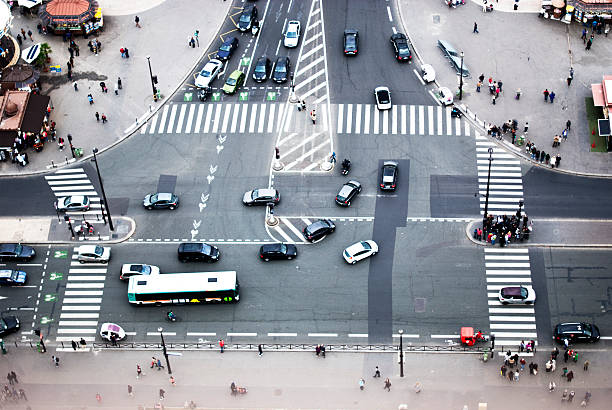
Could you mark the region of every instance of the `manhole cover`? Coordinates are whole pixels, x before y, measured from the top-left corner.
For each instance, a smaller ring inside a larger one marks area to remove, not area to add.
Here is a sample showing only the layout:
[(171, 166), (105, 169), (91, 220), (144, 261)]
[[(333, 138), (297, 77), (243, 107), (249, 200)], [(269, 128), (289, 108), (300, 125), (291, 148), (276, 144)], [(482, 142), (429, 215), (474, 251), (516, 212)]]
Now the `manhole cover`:
[(414, 304), (415, 312), (418, 313), (424, 313), (425, 311), (425, 307), (426, 299), (424, 298), (415, 298)]
[(440, 15), (436, 15), (438, 14), (434, 15), (433, 16), (433, 23), (435, 24), (439, 24), (440, 22)]

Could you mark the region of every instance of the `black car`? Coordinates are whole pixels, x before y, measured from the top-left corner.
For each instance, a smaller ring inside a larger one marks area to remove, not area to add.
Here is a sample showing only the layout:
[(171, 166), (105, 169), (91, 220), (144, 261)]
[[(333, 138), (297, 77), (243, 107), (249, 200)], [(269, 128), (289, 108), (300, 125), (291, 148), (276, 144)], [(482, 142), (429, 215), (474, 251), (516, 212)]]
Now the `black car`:
[(150, 194), (146, 195), (143, 201), (143, 205), (145, 208), (150, 210), (155, 209), (168, 209), (173, 210), (177, 208), (179, 204), (179, 200), (178, 196), (171, 193), (157, 193), (155, 194)]
[(292, 244), (275, 243), (273, 244), (268, 244), (261, 246), (259, 254), (260, 254), (260, 258), (267, 262), (271, 260), (290, 260), (297, 257), (297, 247)]
[(13, 315), (3, 315), (0, 319), (0, 337), (3, 337), (11, 333), (16, 332), (20, 329), (20, 323), (17, 317)]
[(391, 36), (390, 40), (393, 46), (396, 58), (399, 61), (408, 61), (408, 62), (412, 60), (412, 55), (408, 43), (406, 35), (402, 33), (396, 33)]
[(214, 246), (203, 243), (180, 243), (178, 250), (178, 259), (182, 262), (196, 261), (211, 262), (218, 262), (220, 255), (219, 249)]
[(277, 83), (285, 83), (288, 79), (289, 74), (290, 70), (290, 62), (289, 57), (285, 56), (283, 57), (278, 57), (275, 63), (274, 68), (272, 75), (272, 80)]
[(239, 20), (237, 26), (240, 31), (243, 32), (250, 30), (253, 22), (257, 19), (258, 11), (256, 6), (251, 6), (243, 9), (242, 13), (240, 15)]
[(26, 245), (16, 244), (0, 244), (0, 261), (4, 262), (23, 261), (27, 261), (33, 259), (35, 256), (35, 250), (31, 247)]
[(396, 189), (398, 174), (398, 163), (393, 161), (384, 161), (382, 169), (380, 189), (385, 190), (393, 191)]
[(357, 30), (349, 29), (344, 31), (344, 55), (358, 55), (358, 42), (359, 36)]
[(238, 45), (238, 39), (235, 37), (228, 37), (219, 48), (216, 55), (216, 59), (223, 61), (227, 61), (231, 56), (233, 52), (237, 49)]
[(304, 228), (303, 233), (306, 239), (311, 242), (324, 238), (325, 236), (334, 232), (336, 227), (332, 221), (328, 219), (321, 219)]
[(361, 192), (362, 188), (360, 182), (352, 180), (344, 184), (337, 195), (335, 200), (338, 205), (345, 206), (350, 206), (352, 199)]
[(600, 332), (598, 326), (587, 323), (580, 322), (574, 322), (572, 323), (561, 323), (556, 326), (553, 333), (553, 338), (556, 342), (563, 343), (567, 339), (568, 343), (571, 344), (578, 342), (597, 342), (600, 338)]
[(257, 61), (252, 75), (253, 79), (257, 82), (261, 82), (265, 81), (269, 77), (272, 67), (270, 59), (265, 56), (261, 56)]

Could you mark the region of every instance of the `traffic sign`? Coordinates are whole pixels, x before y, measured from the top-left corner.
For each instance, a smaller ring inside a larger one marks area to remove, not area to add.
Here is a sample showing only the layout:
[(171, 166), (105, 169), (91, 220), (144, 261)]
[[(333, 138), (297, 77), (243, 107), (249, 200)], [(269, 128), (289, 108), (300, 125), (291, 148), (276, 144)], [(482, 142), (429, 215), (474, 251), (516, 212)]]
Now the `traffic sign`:
[(63, 277), (63, 273), (55, 272), (51, 272), (49, 276), (50, 280), (62, 280)]
[(241, 91), (239, 94), (239, 101), (248, 101), (248, 95), (249, 95), (248, 91)]
[(193, 94), (192, 92), (188, 92), (184, 94), (184, 102), (189, 102), (193, 101)]
[(250, 64), (251, 58), (249, 57), (243, 57), (240, 62), (240, 66), (248, 66)]
[(40, 323), (43, 324), (47, 324), (54, 321), (53, 320), (53, 319), (49, 317), (45, 316), (44, 315), (41, 319)]
[(44, 301), (47, 302), (52, 302), (56, 301), (57, 298), (55, 294), (48, 294), (44, 295)]
[(277, 97), (277, 92), (273, 91), (268, 91), (267, 93), (266, 100), (269, 101), (276, 101)]
[(55, 252), (54, 250), (54, 258), (67, 258), (67, 251), (60, 250), (56, 250)]
[(218, 102), (216, 101), (220, 101), (221, 95), (221, 93), (219, 92), (213, 92), (212, 94), (211, 101)]

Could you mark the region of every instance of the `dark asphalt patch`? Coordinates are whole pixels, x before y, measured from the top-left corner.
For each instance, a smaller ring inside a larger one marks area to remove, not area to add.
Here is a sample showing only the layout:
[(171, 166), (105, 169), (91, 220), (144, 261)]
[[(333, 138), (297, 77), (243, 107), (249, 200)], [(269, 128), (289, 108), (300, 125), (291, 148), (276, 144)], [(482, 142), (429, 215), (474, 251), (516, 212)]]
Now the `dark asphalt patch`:
[(430, 213), (432, 218), (471, 217), (479, 214), (480, 207), (479, 202), (478, 190), (478, 184), (477, 177), (473, 176), (433, 175), (430, 178)]
[(532, 286), (535, 292), (537, 298), (535, 307), (536, 326), (539, 344), (548, 345), (552, 337), (552, 326), (549, 305), (548, 296), (546, 267), (544, 261), (543, 252), (550, 252), (551, 248), (530, 248), (529, 252)]
[(177, 177), (176, 175), (171, 175), (161, 174), (158, 182), (157, 193), (173, 193), (176, 185)]

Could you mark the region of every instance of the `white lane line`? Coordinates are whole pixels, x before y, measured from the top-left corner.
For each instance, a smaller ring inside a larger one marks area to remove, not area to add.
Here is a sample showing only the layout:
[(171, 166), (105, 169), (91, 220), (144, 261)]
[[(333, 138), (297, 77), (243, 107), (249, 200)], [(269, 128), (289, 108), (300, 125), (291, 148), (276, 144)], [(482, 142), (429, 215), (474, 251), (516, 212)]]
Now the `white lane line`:
[(465, 136), (470, 136), (470, 132), (471, 128), (468, 122), (464, 122), (464, 132)]
[[(282, 139), (277, 143), (277, 147), (279, 147), (283, 146), (286, 142), (291, 140), (297, 136), (297, 133), (291, 133), (286, 137)], [(284, 152), (282, 152), (281, 155), (284, 155)]]
[(407, 123), (406, 115), (407, 111), (406, 112), (407, 108), (406, 105), (401, 105), (401, 125), (400, 132), (402, 135), (406, 135), (407, 129), (406, 127)]
[(446, 107), (444, 109), (446, 116), (447, 132), (447, 136), (451, 136), (452, 134), (452, 123), (451, 110)]
[(451, 339), (460, 338), (460, 335), (452, 334), (443, 334), (439, 335), (431, 335), (429, 336), (433, 339)]
[(56, 180), (58, 181), (52, 180), (47, 180), (47, 182), (51, 187), (55, 186), (66, 185), (74, 185), (91, 184), (91, 181), (88, 179), (68, 180), (65, 180), (61, 179), (63, 180)]
[(432, 106), (428, 106), (428, 131), (428, 135), (435, 135), (434, 124), (434, 107)]
[(171, 109), (170, 116), (167, 126), (166, 133), (172, 133), (172, 130), (174, 126), (174, 121), (176, 116), (177, 108), (178, 110), (178, 105), (173, 105)]
[(235, 133), (237, 129), (239, 117), (239, 112), (241, 104), (234, 104), (234, 108), (232, 117), (232, 121), (231, 125), (230, 130), (231, 133)]
[[(404, 333), (402, 337), (405, 338), (418, 338), (421, 336), (418, 334), (408, 334)], [(393, 334), (392, 337), (394, 338), (398, 338), (401, 336), (398, 334)]]
[[(176, 332), (171, 332), (165, 331), (162, 333), (166, 336), (176, 336)], [(146, 336), (158, 336), (161, 334), (158, 332), (148, 332), (147, 331)]]
[(193, 121), (194, 113), (195, 113), (196, 105), (191, 103), (189, 112), (188, 114), (186, 126), (184, 132), (187, 133), (191, 133), (191, 129)]
[(419, 135), (424, 135), (425, 133), (425, 117), (424, 119), (425, 112), (424, 108), (426, 108), (422, 105), (419, 105)]
[(357, 104), (356, 107), (355, 129), (355, 133), (360, 135), (361, 129), (361, 118), (362, 108), (362, 104)]
[(218, 133), (219, 128), (220, 124), (221, 113), (223, 108), (223, 104), (220, 104), (216, 107), (214, 119), (212, 125), (212, 133)]
[(162, 113), (162, 117), (160, 122), (158, 132), (156, 133), (163, 133), (166, 122), (167, 117), (169, 109), (169, 105), (165, 105)]
[(516, 308), (506, 307), (502, 307), (500, 308), (489, 308), (489, 313), (491, 314), (495, 313), (506, 314), (535, 314), (535, 309), (533, 308)]
[(283, 218), (282, 220), (287, 227), (299, 238), (303, 238), (303, 236), (302, 232), (295, 227), (290, 221), (290, 220)]
[(276, 104), (272, 104), (271, 106), (270, 104), (270, 111), (269, 115), (267, 131), (268, 133), (272, 133), (273, 131), (274, 120), (275, 114)]
[[(290, 127), (292, 124), (292, 117), (295, 111), (289, 107), (289, 111), (287, 113), (284, 120), (284, 132), (289, 132)], [(283, 116), (279, 116), (279, 122), (282, 117)]]
[(102, 282), (100, 283), (68, 283), (66, 286), (67, 289), (83, 289), (87, 288), (94, 289), (100, 289), (104, 288), (104, 283)]
[(315, 54), (315, 53), (323, 48), (323, 44), (321, 43), (314, 47), (310, 50), (302, 55), (300, 59), (300, 63), (304, 61), (313, 54)]
[(314, 94), (319, 90), (324, 87), (326, 87), (327, 83), (326, 82), (322, 82), (313, 88), (303, 94), (302, 94), (301, 98), (304, 99)]
[(244, 134), (246, 125), (246, 121), (248, 114), (248, 110), (249, 106), (248, 104), (244, 104), (242, 109), (242, 113), (240, 121), (240, 125), (239, 132)]
[(278, 225), (274, 227), (274, 230), (282, 236), (285, 240), (285, 242), (290, 243), (295, 243), (294, 239), (292, 238), (287, 234), (285, 232), (281, 227), (282, 226)]
[(374, 119), (373, 130), (374, 135), (379, 133), (379, 131), (380, 111), (377, 109), (375, 109), (373, 115)]
[(506, 275), (511, 275), (509, 276), (516, 275), (521, 275), (526, 276), (524, 275), (529, 275), (532, 273), (528, 270), (486, 270), (486, 275), (501, 275), (499, 276)]
[(159, 112), (155, 114), (151, 120), (149, 127), (149, 134), (151, 134), (155, 133), (155, 130), (156, 126), (159, 116)]
[(521, 332), (500, 332), (494, 331), (496, 332), (490, 332), (493, 334), (497, 337), (503, 338), (506, 337), (521, 337), (526, 339), (528, 338), (532, 339), (536, 339), (537, 337), (537, 333)]
[(313, 36), (303, 42), (303, 44), (304, 46), (316, 40), (323, 35), (322, 34), (321, 32), (318, 33), (314, 34)]
[(436, 108), (437, 114), (437, 135), (439, 135), (439, 136), (443, 134), (443, 110), (441, 106), (439, 106)]
[(204, 128), (202, 132), (206, 134), (207, 133), (209, 133), (210, 127), (212, 120), (212, 116), (215, 105), (209, 105), (207, 111), (204, 123)]
[(197, 336), (195, 337), (204, 336), (216, 336), (216, 333), (214, 332), (187, 332), (186, 335), (189, 336)]
[(384, 110), (382, 113), (382, 133), (384, 134), (388, 134), (388, 130), (389, 114), (389, 110)]
[(265, 119), (266, 107), (267, 105), (262, 103), (261, 105), (260, 103), (260, 111), (258, 129), (258, 133), (263, 133), (264, 131)]
[(513, 248), (484, 248), (485, 253), (529, 253), (529, 249)]
[(98, 322), (99, 321), (61, 321), (60, 319), (59, 324), (60, 327), (75, 326), (97, 326)]
[(90, 305), (74, 306), (69, 306), (63, 305), (61, 309), (61, 310), (70, 311), (100, 311), (101, 307), (99, 306)]
[(88, 319), (99, 318), (99, 313), (61, 313), (60, 315), (60, 319)]
[(491, 262), (485, 262), (485, 267), (490, 268), (496, 267), (497, 268), (530, 268), (530, 263), (518, 262), (509, 262), (505, 263)]
[(537, 325), (533, 324), (491, 324), (490, 327), (492, 329), (505, 329), (509, 330), (516, 329), (520, 329), (535, 330)]
[(225, 106), (225, 110), (221, 129), (221, 133), (226, 133), (228, 128), (231, 112), (232, 104), (226, 104)]
[(321, 56), (310, 63), (304, 67), (299, 70), (295, 75), (297, 77), (308, 71), (310, 69), (320, 63), (324, 61), (324, 56)]
[(529, 255), (499, 255), (485, 254), (485, 260), (529, 260)]
[(461, 134), (461, 122), (460, 118), (455, 118), (455, 134), (456, 136), (460, 136)]
[(81, 168), (70, 168), (68, 169), (64, 169), (58, 170), (54, 173), (57, 174), (64, 174), (79, 173), (83, 173), (85, 169)]
[(365, 113), (364, 120), (364, 134), (369, 134), (370, 130), (370, 119), (371, 105), (367, 103), (364, 107), (364, 115)]
[(101, 296), (103, 295), (103, 291), (67, 291), (69, 290), (65, 291), (65, 296)]
[(489, 319), (491, 321), (498, 321), (517, 322), (535, 322), (535, 317), (531, 316), (490, 316)]
[(267, 336), (272, 337), (296, 337), (297, 335), (297, 333), (268, 333)]
[(329, 129), (328, 118), (327, 114), (328, 104), (324, 104), (321, 106), (321, 110), (323, 122), (323, 129), (326, 133)]
[[(66, 342), (74, 340), (74, 337), (57, 337), (54, 339), (58, 342)], [(95, 336), (82, 336), (83, 339), (87, 342), (91, 342), (95, 341)], [(89, 351), (88, 347), (87, 350), (79, 350), (83, 352)], [(71, 348), (66, 350), (66, 351), (70, 351), (72, 350)]]
[[(69, 270), (69, 274), (80, 273), (105, 273), (107, 272), (107, 268), (102, 269), (98, 269), (88, 268), (90, 269), (84, 268), (70, 268)], [(79, 264), (75, 266), (83, 266), (83, 264), (77, 263)]]
[(398, 111), (398, 107), (397, 105), (393, 105), (391, 111), (391, 119), (392, 125), (391, 134), (396, 135), (398, 131), (397, 123)]
[(257, 104), (253, 104), (250, 118), (249, 129), (249, 133), (253, 133), (255, 132), (255, 128), (257, 113), (257, 108), (258, 108)]
[(97, 329), (58, 329), (56, 334), (93, 334), (97, 333)]
[(174, 132), (176, 133), (180, 133), (182, 129), (182, 127), (184, 120), (187, 107), (187, 104), (183, 104), (182, 103), (177, 125), (177, 126)]
[(348, 334), (348, 337), (351, 338), (367, 338), (368, 336), (367, 332), (362, 334)]
[(313, 74), (314, 75), (309, 76), (299, 83), (295, 85), (295, 91), (299, 90), (300, 89), (310, 83), (314, 81), (320, 76), (325, 74), (325, 71), (326, 70), (322, 69)]
[(308, 333), (308, 336), (311, 337), (336, 337), (339, 335), (336, 333)]
[(416, 108), (414, 105), (410, 105), (410, 135), (414, 135), (416, 132)]
[(340, 104), (338, 105), (337, 122), (337, 133), (340, 134), (342, 133), (343, 118), (344, 110), (344, 104)]
[(205, 105), (200, 105), (198, 108), (198, 112), (196, 120), (196, 123), (193, 132), (195, 133), (199, 133), (201, 126)]
[(253, 337), (257, 336), (257, 333), (239, 332), (228, 332), (227, 335), (229, 337), (233, 337), (231, 336), (238, 337)]
[(86, 174), (82, 173), (75, 175), (59, 175), (45, 176), (45, 180), (49, 181), (52, 180), (61, 180), (65, 181), (72, 180), (80, 180), (78, 179), (88, 178)]
[(63, 301), (64, 304), (78, 304), (83, 303), (100, 304), (102, 300), (102, 298), (64, 298)]
[(393, 20), (391, 12), (390, 6), (387, 6), (388, 17), (390, 22), (393, 22)]
[(349, 104), (347, 105), (346, 126), (346, 132), (347, 134), (351, 134), (352, 130), (352, 119), (353, 111), (352, 113), (353, 108), (353, 104)]

